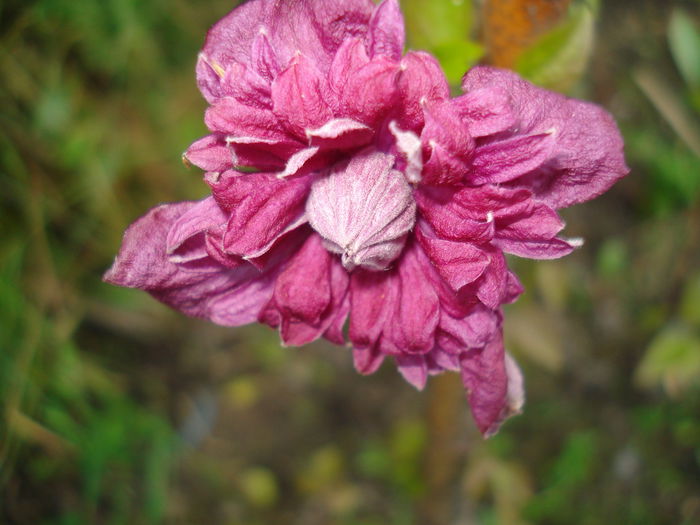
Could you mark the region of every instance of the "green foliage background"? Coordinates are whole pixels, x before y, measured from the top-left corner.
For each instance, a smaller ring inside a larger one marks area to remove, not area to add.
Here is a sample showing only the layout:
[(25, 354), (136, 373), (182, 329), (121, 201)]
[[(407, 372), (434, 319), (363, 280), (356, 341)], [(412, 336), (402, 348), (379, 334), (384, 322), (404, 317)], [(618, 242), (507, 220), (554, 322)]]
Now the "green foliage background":
[[(388, 366), (369, 379), (353, 373), (349, 351), (320, 343), (301, 349), (281, 349), (275, 332), (258, 326), (229, 330), (179, 316), (142, 294), (101, 283), (127, 225), (156, 203), (199, 198), (207, 192), (198, 172), (183, 167), (178, 154), (206, 131), (201, 118), (205, 106), (196, 90), (193, 67), (207, 27), (231, 9), (231, 1), (140, 0), (4, 0), (0, 10), (0, 523), (44, 525), (199, 523), (244, 524), (553, 524), (700, 524), (700, 118), (699, 3), (695, 1), (574, 3), (570, 18), (524, 55), (518, 66), (534, 80), (601, 103), (615, 115), (625, 136), (632, 174), (599, 200), (565, 211), (570, 236), (585, 236), (587, 245), (565, 260), (542, 262), (511, 260), (528, 291), (506, 314), (508, 345), (525, 369), (528, 388), (527, 410), (491, 440), (483, 442), (472, 426), (457, 378), (433, 379), (426, 393), (416, 393)], [(478, 20), (469, 2), (432, 2), (430, 10), (410, 0), (404, 1), (415, 47), (429, 47), (442, 59), (453, 81), (483, 54), (478, 40), (465, 34)]]

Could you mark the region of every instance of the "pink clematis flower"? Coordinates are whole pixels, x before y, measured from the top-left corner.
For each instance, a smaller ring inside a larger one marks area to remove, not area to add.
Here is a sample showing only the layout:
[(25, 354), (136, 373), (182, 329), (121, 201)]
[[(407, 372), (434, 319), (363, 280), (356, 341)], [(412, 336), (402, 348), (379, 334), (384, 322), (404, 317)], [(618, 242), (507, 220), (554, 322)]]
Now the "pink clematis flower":
[(351, 343), (356, 370), (366, 375), (375, 371), (386, 357), (393, 358), (403, 376), (418, 389), (423, 388), (429, 375), (449, 370), (460, 371), (476, 423), (486, 436), (493, 434), (504, 419), (520, 410), (524, 398), (521, 371), (503, 348), (501, 305), (514, 301), (523, 289), (507, 266), (504, 253), (543, 260), (568, 254), (581, 242), (559, 236), (564, 224), (555, 210), (596, 197), (627, 173), (620, 135), (611, 117), (601, 108), (535, 87), (512, 72), (478, 66), (463, 77), (463, 95), (453, 98), (437, 61), (426, 52), (404, 53), (404, 23), (396, 0), (375, 4), (370, 0), (250, 0), (211, 28), (197, 64), (197, 82), (209, 106), (204, 119), (211, 133), (190, 146), (183, 158), (204, 170), (212, 195), (201, 201), (160, 205), (127, 229), (120, 252), (104, 279), (111, 283), (141, 289), (186, 314), (231, 327), (259, 321), (278, 328), (284, 344), (301, 345), (322, 337), (339, 344)]

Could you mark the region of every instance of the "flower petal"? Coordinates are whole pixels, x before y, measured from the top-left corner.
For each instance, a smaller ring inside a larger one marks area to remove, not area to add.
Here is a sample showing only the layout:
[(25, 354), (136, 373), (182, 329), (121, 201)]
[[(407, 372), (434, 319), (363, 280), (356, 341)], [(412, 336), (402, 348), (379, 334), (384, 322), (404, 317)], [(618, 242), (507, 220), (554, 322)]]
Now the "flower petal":
[(313, 183), (306, 207), (308, 219), (313, 228), (324, 238), (327, 249), (342, 256), (343, 263), (349, 270), (359, 265), (375, 269), (383, 269), (398, 256), (402, 249), (407, 235), (415, 221), (415, 206), (410, 187), (401, 173), (392, 169), (394, 161), (393, 156), (369, 150), (355, 155), (347, 165), (338, 165), (328, 174), (321, 177)]
[(453, 102), (468, 128), (470, 134), (474, 137), (483, 137), (505, 131), (516, 124), (516, 117), (511, 108), (509, 98), (506, 92), (494, 86), (493, 88), (474, 89), (465, 94), (454, 99)]
[(441, 276), (454, 290), (458, 290), (466, 285), (475, 281), (483, 274), (490, 261), (489, 256), (482, 250), (470, 243), (446, 240), (435, 237), (432, 233), (428, 232), (424, 224), (416, 229), (416, 235), (425, 252), (431, 260)]
[(507, 182), (522, 176), (538, 168), (551, 157), (555, 142), (552, 132), (518, 136), (509, 139), (496, 141), (476, 147), (472, 161), (472, 169), (468, 176), (468, 182), (477, 185), (488, 183), (500, 183)]
[(517, 119), (517, 124), (511, 134), (528, 135), (551, 133), (555, 142), (550, 159), (545, 165), (526, 176), (513, 180), (512, 184), (527, 188), (533, 191), (536, 197), (556, 209), (588, 200), (602, 193), (629, 171), (624, 160), (622, 139), (615, 123), (608, 113), (596, 105), (568, 98), (532, 85), (511, 72), (487, 67), (473, 68), (463, 79), (463, 89), (467, 91), (497, 88), (508, 93), (512, 110)]
[(302, 55), (297, 55), (286, 69), (279, 74), (272, 84), (272, 90), (273, 110), (297, 137), (304, 138), (307, 130), (316, 128), (323, 124), (332, 116), (330, 108), (323, 94), (327, 92), (325, 79), (309, 58)]
[(227, 144), (223, 135), (219, 134), (210, 134), (192, 143), (183, 155), (183, 160), (192, 164), (206, 171), (221, 172), (232, 168), (237, 164), (235, 155), (232, 148)]
[(230, 215), (223, 240), (223, 245), (226, 252), (250, 258), (258, 256), (267, 251), (280, 236), (305, 222), (304, 211), (304, 204), (311, 182), (309, 178), (301, 178), (281, 180), (271, 174), (262, 173), (248, 174), (238, 174), (230, 171), (224, 173), (215, 181), (211, 182), (213, 195), (222, 208), (229, 211)]
[(518, 411), (522, 403), (522, 377), (513, 361), (507, 367), (502, 338), (500, 334), (482, 349), (471, 350), (463, 354), (460, 359), (462, 380), (466, 389), (471, 410), (478, 427), (485, 437), (489, 437), (496, 433), (504, 420)]
[[(186, 202), (158, 206), (130, 226), (125, 233), (122, 246), (113, 266), (104, 276), (104, 280), (113, 284), (146, 290), (159, 300), (191, 316), (206, 318), (220, 324), (236, 326), (253, 321), (272, 294), (272, 276), (274, 269), (263, 273), (249, 265), (241, 265), (233, 269), (217, 265), (212, 260), (207, 266), (207, 271), (191, 271), (171, 261), (167, 248), (167, 240), (169, 232), (178, 219), (190, 214), (179, 227), (191, 232), (197, 229), (191, 227), (194, 223), (206, 224), (209, 203)], [(197, 209), (205, 216), (198, 222), (194, 216)], [(201, 236), (195, 236), (201, 243), (205, 242)], [(178, 238), (184, 232), (172, 234)], [(190, 247), (198, 252), (203, 250)]]
[(450, 88), (438, 61), (430, 53), (410, 51), (404, 57), (401, 62), (401, 72), (399, 76), (397, 88), (402, 102), (401, 112), (396, 116), (400, 129), (420, 132), (423, 122), (423, 104), (450, 99)]
[(403, 20), (397, 0), (384, 0), (375, 10), (369, 24), (369, 48), (371, 56), (384, 55), (396, 61), (400, 61), (403, 50), (405, 37)]

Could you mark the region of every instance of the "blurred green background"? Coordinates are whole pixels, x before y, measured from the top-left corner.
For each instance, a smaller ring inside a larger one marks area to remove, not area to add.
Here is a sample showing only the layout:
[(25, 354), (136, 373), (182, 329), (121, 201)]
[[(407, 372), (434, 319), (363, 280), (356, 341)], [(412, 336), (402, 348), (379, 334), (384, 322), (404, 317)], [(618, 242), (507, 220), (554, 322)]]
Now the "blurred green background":
[(126, 226), (156, 203), (199, 198), (207, 193), (198, 170), (183, 167), (179, 153), (206, 131), (192, 69), (207, 28), (231, 9), (232, 0), (2, 0), (0, 8), (0, 523), (9, 525), (158, 524), (339, 524), (343, 525), (700, 524), (700, 2), (503, 0), (472, 5), (468, 0), (404, 0), (411, 44), (438, 54), (453, 82), (476, 60), (513, 67), (536, 82), (604, 105), (615, 115), (624, 134), (631, 174), (600, 199), (565, 211), (568, 235), (585, 237), (586, 245), (563, 261), (511, 261), (528, 290), (506, 313), (507, 344), (525, 369), (528, 399), (524, 414), (510, 421), (496, 438), (483, 442), (471, 423), (458, 376), (434, 378), (424, 394), (413, 391), (388, 364), (368, 379), (353, 372), (349, 350), (319, 343), (303, 348), (280, 349), (276, 333), (264, 327), (223, 329), (173, 313), (143, 293), (102, 284), (99, 276), (110, 265)]

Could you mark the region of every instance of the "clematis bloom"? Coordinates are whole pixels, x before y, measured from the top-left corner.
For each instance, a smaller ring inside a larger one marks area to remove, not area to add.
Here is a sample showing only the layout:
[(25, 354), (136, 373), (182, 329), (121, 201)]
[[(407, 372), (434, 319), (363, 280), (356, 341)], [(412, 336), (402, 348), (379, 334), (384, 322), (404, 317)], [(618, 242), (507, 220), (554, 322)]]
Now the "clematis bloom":
[(581, 243), (559, 235), (564, 225), (555, 210), (596, 197), (627, 173), (620, 135), (611, 117), (600, 107), (538, 88), (507, 71), (486, 67), (473, 68), (463, 79), (463, 95), (453, 98), (437, 61), (427, 53), (404, 50), (403, 22), (397, 1), (345, 0), (251, 0), (230, 13), (210, 30), (197, 64), (197, 84), (209, 105), (204, 118), (210, 133), (192, 144), (183, 157), (203, 170), (212, 195), (200, 201), (160, 205), (127, 229), (120, 252), (104, 279), (114, 284), (142, 289), (186, 314), (232, 327), (258, 321), (277, 328), (284, 344), (301, 345), (323, 337), (335, 343), (352, 345), (355, 368), (364, 375), (376, 371), (386, 357), (392, 358), (405, 379), (421, 390), (429, 375), (449, 370), (460, 372), (477, 425), (486, 436), (493, 434), (505, 418), (520, 410), (524, 397), (521, 371), (503, 349), (501, 305), (514, 301), (523, 289), (508, 267), (503, 253), (538, 259), (563, 257)]

